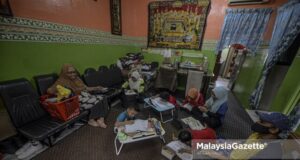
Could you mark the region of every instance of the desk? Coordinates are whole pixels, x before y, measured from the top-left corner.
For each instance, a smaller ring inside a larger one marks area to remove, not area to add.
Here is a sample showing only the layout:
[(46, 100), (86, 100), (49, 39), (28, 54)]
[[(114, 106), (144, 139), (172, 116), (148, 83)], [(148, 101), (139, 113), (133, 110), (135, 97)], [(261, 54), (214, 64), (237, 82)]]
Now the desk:
[[(156, 129), (159, 129), (160, 134), (157, 133), (159, 132), (153, 131), (147, 132), (147, 135), (151, 135), (149, 136), (142, 136), (145, 134), (141, 133), (137, 133), (137, 134), (141, 134), (140, 136), (138, 135), (133, 136), (135, 137), (130, 136), (126, 136), (128, 137), (124, 140), (122, 140), (118, 138), (118, 133), (116, 136), (114, 142), (116, 155), (119, 155), (124, 145), (127, 144), (145, 140), (155, 138), (160, 138), (165, 144), (165, 140), (164, 137), (165, 131), (162, 126), (160, 122), (160, 121), (156, 120), (158, 119), (152, 118), (152, 119), (156, 125), (155, 126)], [(119, 148), (118, 147), (117, 142), (119, 142), (121, 144)], [(120, 131), (118, 130), (118, 132), (122, 132)]]
[[(174, 111), (175, 107), (174, 105), (164, 106), (166, 107), (161, 107), (153, 105), (150, 101), (150, 98), (145, 98), (144, 101), (144, 108), (146, 108), (150, 107), (154, 109), (160, 113), (161, 122), (165, 123), (170, 121), (173, 120), (174, 115)], [(163, 118), (162, 112), (166, 112), (164, 111), (170, 111), (171, 113), (172, 118), (171, 116), (171, 118), (164, 121)]]
[[(202, 71), (198, 69), (194, 69), (180, 68), (177, 69), (174, 67), (166, 65), (162, 65), (159, 69), (158, 75), (156, 80), (155, 83), (155, 88), (160, 88), (167, 89), (175, 93), (176, 89), (184, 90), (185, 91), (186, 90), (186, 86), (188, 74), (189, 70), (200, 71)], [(203, 78), (201, 83), (198, 85), (201, 86), (201, 93), (203, 93), (205, 97), (209, 97), (210, 95), (210, 90), (209, 86), (211, 82), (214, 75), (212, 73), (208, 73), (204, 72)]]

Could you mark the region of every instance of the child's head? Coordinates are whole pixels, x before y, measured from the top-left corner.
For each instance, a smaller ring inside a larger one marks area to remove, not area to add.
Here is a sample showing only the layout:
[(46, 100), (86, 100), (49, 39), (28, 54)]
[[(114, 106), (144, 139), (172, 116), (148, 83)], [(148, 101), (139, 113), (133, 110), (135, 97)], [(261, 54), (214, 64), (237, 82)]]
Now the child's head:
[(159, 95), (159, 97), (163, 100), (168, 101), (170, 96), (170, 94), (168, 92), (164, 91), (163, 93), (162, 91)]
[(195, 101), (197, 99), (199, 92), (196, 88), (190, 88), (188, 91), (187, 95), (188, 101)]
[(178, 140), (179, 140), (184, 143), (188, 145), (191, 145), (192, 136), (190, 132), (186, 130), (184, 130), (180, 132), (178, 136)]
[(127, 113), (129, 117), (133, 117), (137, 114), (139, 113), (140, 109), (136, 106), (129, 106), (127, 109)]

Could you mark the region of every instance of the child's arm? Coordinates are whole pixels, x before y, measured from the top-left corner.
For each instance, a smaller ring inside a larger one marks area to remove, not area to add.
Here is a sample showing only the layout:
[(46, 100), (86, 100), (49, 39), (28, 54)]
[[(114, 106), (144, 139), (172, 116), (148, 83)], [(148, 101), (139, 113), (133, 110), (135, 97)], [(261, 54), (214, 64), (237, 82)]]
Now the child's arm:
[(122, 87), (123, 89), (127, 89), (129, 86), (129, 82), (127, 81), (124, 83), (123, 83)]
[(135, 122), (132, 120), (128, 120), (130, 121), (126, 120), (122, 122), (118, 121), (115, 122), (115, 127), (119, 127), (132, 124)]
[(183, 101), (181, 106), (179, 107), (182, 107), (187, 104), (189, 103), (188, 97), (185, 97), (184, 101)]
[(137, 92), (140, 93), (144, 92), (144, 80), (142, 79), (138, 80), (140, 81), (140, 85)]
[(199, 110), (205, 113), (209, 111), (206, 106), (199, 106), (199, 108), (198, 106)]

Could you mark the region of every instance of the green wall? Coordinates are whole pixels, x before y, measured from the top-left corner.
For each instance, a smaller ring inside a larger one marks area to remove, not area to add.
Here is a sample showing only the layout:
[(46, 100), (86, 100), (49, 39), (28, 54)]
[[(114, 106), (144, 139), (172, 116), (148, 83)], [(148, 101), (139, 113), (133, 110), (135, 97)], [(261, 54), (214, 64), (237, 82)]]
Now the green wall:
[(18, 78), (23, 77), (30, 79), (35, 75), (50, 73), (54, 72), (59, 73), (62, 64), (67, 63), (71, 63), (82, 73), (86, 68), (91, 67), (98, 68), (99, 65), (109, 65), (116, 62), (117, 58), (121, 57), (128, 52), (136, 52), (140, 51), (140, 47), (131, 46), (109, 45), (89, 44), (51, 43), (23, 42), (0, 42), (0, 81)]
[(299, 102), (300, 94), (300, 83), (299, 78), (300, 60), (300, 54), (294, 58), (293, 62), (288, 71), (279, 89), (274, 101), (272, 102), (270, 110), (272, 111), (276, 111), (281, 112), (287, 114), (289, 114), (295, 105)]
[[(91, 67), (98, 68), (99, 65), (109, 65), (116, 62), (117, 59), (129, 52), (140, 52), (140, 47), (132, 46), (110, 45), (88, 44), (53, 43), (22, 42), (6, 42), (0, 41), (0, 81), (14, 79), (22, 77), (30, 79), (35, 75), (50, 73), (54, 72), (59, 73), (62, 64), (67, 63), (71, 63), (82, 73), (86, 68)], [(209, 66), (210, 71), (213, 70), (215, 59), (214, 51), (198, 51), (188, 50), (189, 53), (202, 53), (207, 56), (210, 61)], [(144, 54), (146, 62), (156, 61), (160, 62), (164, 59), (161, 55), (148, 53), (150, 54)]]
[[(23, 77), (33, 81), (32, 76), (56, 72), (58, 74), (63, 63), (70, 63), (74, 65), (79, 71), (81, 74), (87, 67), (92, 67), (96, 69), (101, 65), (109, 65), (116, 62), (118, 58), (129, 52), (140, 52), (140, 47), (131, 46), (111, 45), (87, 44), (53, 43), (25, 42), (8, 42), (0, 41), (0, 81), (15, 79)], [(3, 109), (2, 105), (0, 102), (0, 109)]]
[[(56, 43), (25, 42), (18, 42), (0, 41), (0, 81), (10, 80), (24, 77), (32, 81), (32, 76), (56, 72), (58, 74), (63, 63), (71, 63), (82, 73), (86, 68), (90, 67), (97, 68), (101, 65), (109, 65), (116, 62), (118, 58), (129, 52), (140, 52), (140, 47), (123, 45), (111, 45), (89, 44)], [(209, 60), (209, 70), (213, 71), (215, 60), (215, 55), (213, 51), (205, 51), (183, 50), (184, 53), (201, 53), (207, 56)], [(146, 63), (154, 61), (162, 62), (163, 58), (161, 54), (155, 54), (148, 53), (144, 54)]]
[(249, 103), (249, 98), (253, 90), (254, 90), (259, 79), (262, 71), (266, 55), (265, 52), (261, 51), (254, 56), (250, 55), (247, 56), (245, 61), (241, 69), (236, 81), (235, 85), (233, 89), (233, 93), (245, 108), (250, 108)]

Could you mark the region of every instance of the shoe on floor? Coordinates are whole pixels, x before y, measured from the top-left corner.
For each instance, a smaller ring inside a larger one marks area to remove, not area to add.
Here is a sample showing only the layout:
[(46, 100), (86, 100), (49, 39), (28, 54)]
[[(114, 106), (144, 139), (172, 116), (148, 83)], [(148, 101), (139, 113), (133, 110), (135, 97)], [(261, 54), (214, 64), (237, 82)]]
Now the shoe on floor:
[(4, 154), (3, 157), (0, 157), (1, 160), (17, 160), (17, 159), (16, 155), (12, 154)]
[(15, 152), (15, 156), (16, 154), (17, 156), (21, 154), (31, 146), (31, 142), (29, 141), (26, 143), (20, 148)]
[(99, 127), (99, 124), (97, 123), (98, 122), (93, 119), (92, 119), (88, 121), (88, 124), (91, 126), (95, 127)]
[(43, 145), (39, 142), (34, 142), (32, 143), (31, 143), (30, 147), (22, 153), (17, 156), (19, 160), (20, 159), (24, 159), (27, 158), (32, 155), (38, 151), (40, 151), (43, 147)]

